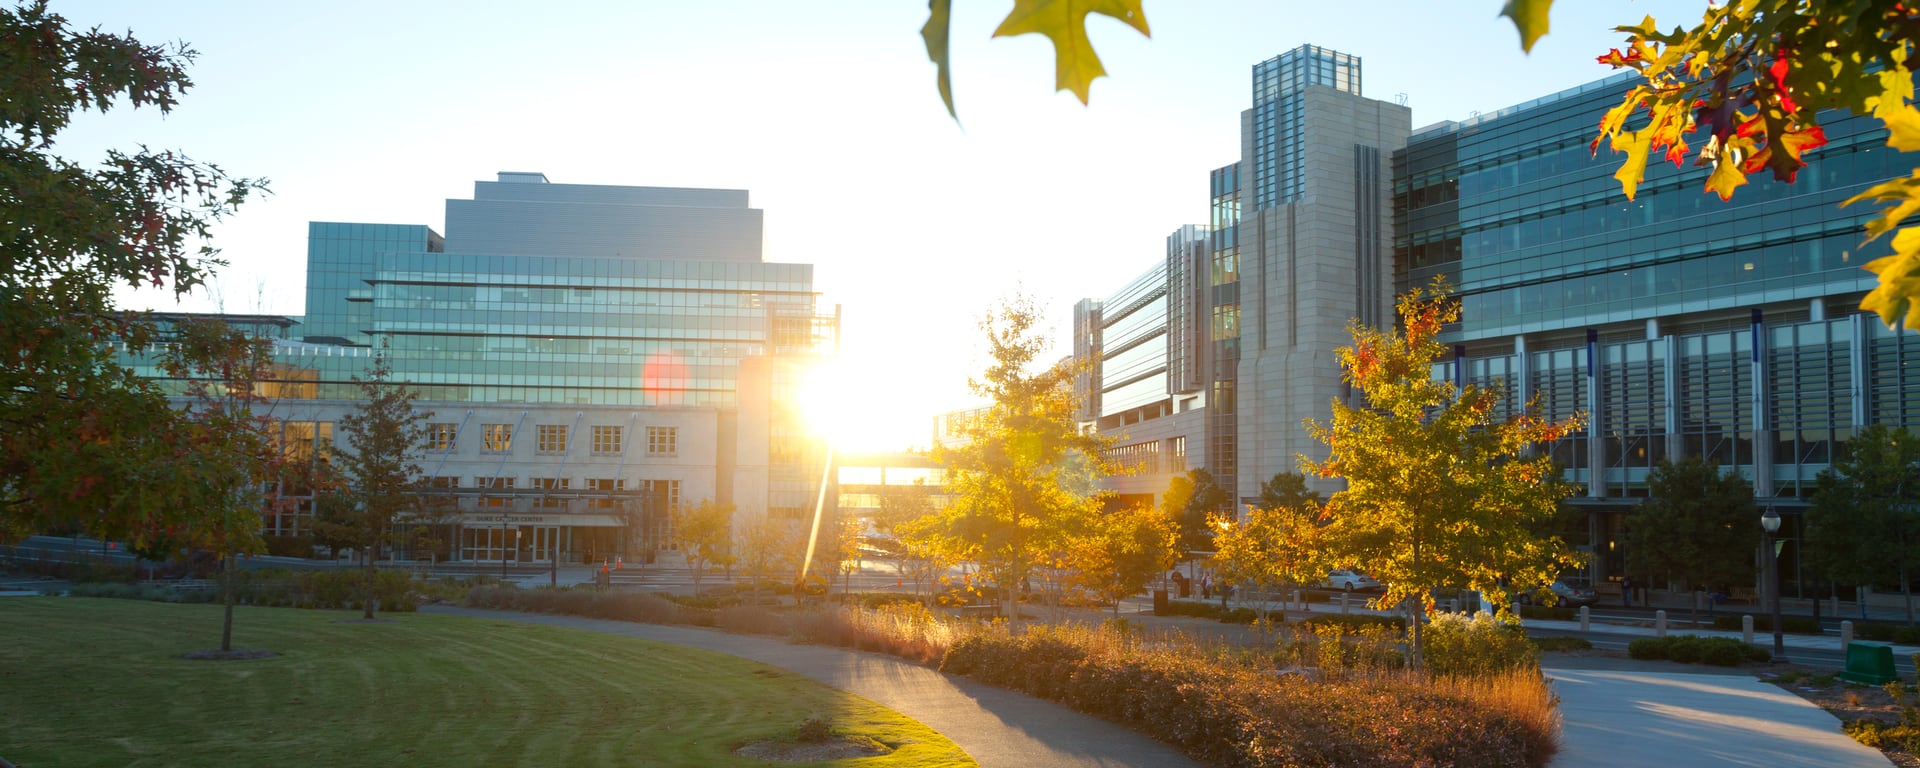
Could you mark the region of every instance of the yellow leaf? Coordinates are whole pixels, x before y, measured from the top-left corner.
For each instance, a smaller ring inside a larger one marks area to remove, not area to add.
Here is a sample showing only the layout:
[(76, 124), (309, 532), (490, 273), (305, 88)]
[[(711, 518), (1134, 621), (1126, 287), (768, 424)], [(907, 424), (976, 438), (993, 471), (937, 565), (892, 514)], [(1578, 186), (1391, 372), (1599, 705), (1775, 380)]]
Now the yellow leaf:
[(1746, 175), (1740, 168), (1740, 164), (1732, 158), (1723, 155), (1716, 161), (1706, 184), (1706, 189), (1715, 193), (1723, 200), (1729, 200), (1737, 187), (1747, 183)]
[(950, 115), (957, 121), (957, 114), (952, 97), (949, 58), (949, 45), (951, 0), (929, 0), (930, 17), (921, 31), (929, 57), (937, 66), (937, 79), (938, 89)]
[(1622, 183), (1624, 193), (1630, 201), (1637, 194), (1637, 185), (1643, 180), (1651, 144), (1650, 129), (1632, 132), (1624, 132), (1615, 136), (1612, 145), (1613, 150), (1626, 152), (1628, 157), (1613, 176)]
[(1890, 134), (1886, 145), (1901, 151), (1913, 151), (1920, 148), (1920, 111), (1909, 104), (1895, 109), (1885, 110), (1880, 114)]
[(1511, 18), (1520, 36), (1523, 51), (1529, 52), (1537, 40), (1549, 32), (1549, 11), (1553, 0), (1507, 0), (1500, 15)]
[(1140, 0), (1015, 0), (1014, 8), (995, 31), (995, 38), (1031, 33), (1045, 34), (1053, 43), (1056, 54), (1056, 86), (1058, 90), (1072, 90), (1083, 104), (1089, 103), (1091, 81), (1106, 74), (1087, 36), (1086, 23), (1088, 13), (1097, 13), (1121, 20), (1149, 37), (1150, 33)]
[(1880, 284), (1863, 299), (1861, 309), (1875, 313), (1890, 327), (1899, 327), (1903, 324), (1907, 329), (1920, 330), (1920, 228), (1904, 228), (1893, 239), (1895, 254), (1871, 261), (1862, 268), (1877, 274)]
[(1869, 241), (1895, 229), (1907, 216), (1920, 211), (1920, 169), (1916, 169), (1911, 177), (1892, 180), (1873, 186), (1843, 202), (1842, 207), (1864, 200), (1876, 200), (1891, 201), (1897, 203), (1884, 210), (1882, 215), (1869, 221), (1866, 226)]

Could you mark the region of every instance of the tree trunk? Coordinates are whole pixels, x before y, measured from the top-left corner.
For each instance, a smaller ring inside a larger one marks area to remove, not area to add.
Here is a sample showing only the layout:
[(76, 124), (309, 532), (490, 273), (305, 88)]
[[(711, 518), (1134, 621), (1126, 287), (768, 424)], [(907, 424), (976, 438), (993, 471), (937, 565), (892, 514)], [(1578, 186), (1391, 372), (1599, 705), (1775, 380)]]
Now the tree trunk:
[(1915, 623), (1915, 613), (1913, 599), (1907, 566), (1903, 559), (1900, 569), (1900, 575), (1907, 625), (1912, 627)]
[(234, 608), (236, 600), (234, 578), (234, 557), (230, 554), (223, 558), (223, 592), (224, 614), (220, 650), (224, 652), (232, 650), (231, 642)]
[(363, 619), (370, 620), (375, 618), (375, 577), (376, 573), (375, 564), (377, 560), (378, 544), (376, 543), (368, 547), (364, 571)]

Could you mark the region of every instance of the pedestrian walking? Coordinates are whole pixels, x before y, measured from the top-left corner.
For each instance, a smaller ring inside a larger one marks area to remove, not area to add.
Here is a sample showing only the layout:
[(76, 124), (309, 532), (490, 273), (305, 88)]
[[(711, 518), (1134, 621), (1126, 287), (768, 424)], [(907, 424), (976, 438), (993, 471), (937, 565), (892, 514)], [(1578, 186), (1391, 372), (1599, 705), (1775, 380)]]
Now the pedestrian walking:
[(1633, 582), (1630, 577), (1623, 577), (1621, 583), (1623, 606), (1628, 608), (1632, 607)]

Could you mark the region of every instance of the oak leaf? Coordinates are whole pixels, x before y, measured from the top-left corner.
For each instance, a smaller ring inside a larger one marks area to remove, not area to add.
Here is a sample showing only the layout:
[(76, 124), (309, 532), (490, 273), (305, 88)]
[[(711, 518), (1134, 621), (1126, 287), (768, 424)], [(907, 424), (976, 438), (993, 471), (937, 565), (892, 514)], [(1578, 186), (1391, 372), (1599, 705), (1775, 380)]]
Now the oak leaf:
[(1031, 33), (1042, 34), (1052, 40), (1056, 55), (1056, 86), (1058, 90), (1071, 90), (1084, 105), (1089, 102), (1091, 81), (1106, 74), (1087, 34), (1086, 23), (1088, 14), (1096, 13), (1118, 19), (1147, 36), (1151, 35), (1140, 0), (1016, 0), (1014, 7), (993, 34), (996, 38)]

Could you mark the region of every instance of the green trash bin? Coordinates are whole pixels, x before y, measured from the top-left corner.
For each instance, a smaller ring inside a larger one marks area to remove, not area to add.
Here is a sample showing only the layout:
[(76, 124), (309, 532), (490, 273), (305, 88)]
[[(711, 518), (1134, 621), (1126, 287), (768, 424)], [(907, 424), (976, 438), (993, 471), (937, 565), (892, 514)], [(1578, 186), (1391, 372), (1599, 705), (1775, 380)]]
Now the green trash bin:
[(1897, 679), (1891, 647), (1866, 643), (1854, 642), (1848, 644), (1844, 671), (1838, 675), (1841, 679), (1862, 684), (1881, 685)]

